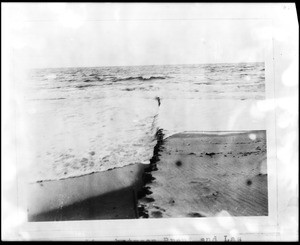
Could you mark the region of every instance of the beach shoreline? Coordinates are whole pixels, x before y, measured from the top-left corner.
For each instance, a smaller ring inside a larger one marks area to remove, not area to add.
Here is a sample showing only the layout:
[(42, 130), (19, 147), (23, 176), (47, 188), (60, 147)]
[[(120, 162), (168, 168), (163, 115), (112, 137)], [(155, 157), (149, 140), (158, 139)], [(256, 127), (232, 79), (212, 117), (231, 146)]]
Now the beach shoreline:
[(122, 167), (100, 172), (65, 179), (41, 182), (32, 183), (28, 185), (28, 190), (27, 194), (28, 198), (28, 221), (53, 221), (74, 220), (124, 218), (137, 218), (136, 201), (136, 196), (143, 184), (142, 177), (144, 170), (149, 165), (139, 163), (129, 165)]
[(163, 129), (158, 129), (155, 136), (157, 141), (149, 164), (133, 164), (118, 168), (77, 177), (52, 181), (37, 182), (29, 185), (30, 200), (28, 208), (28, 221), (53, 221), (76, 220), (118, 219), (155, 218), (190, 217), (213, 217), (221, 213), (236, 216), (268, 216), (268, 199), (266, 153), (266, 131), (262, 130), (248, 131), (235, 133), (229, 132), (224, 133), (198, 132), (183, 132), (164, 138)]
[(138, 218), (144, 213), (138, 206), (138, 199), (143, 198), (149, 193), (145, 186), (153, 180), (150, 173), (156, 169), (156, 163), (159, 159), (159, 154), (163, 140), (163, 136), (162, 129), (157, 129), (155, 136), (157, 143), (153, 150), (153, 154), (149, 164), (138, 163), (110, 169), (105, 171), (88, 174), (76, 177), (72, 177), (58, 180), (52, 180), (38, 181), (30, 184), (28, 194), (29, 199), (28, 212), (28, 221), (53, 221), (76, 220), (105, 219), (130, 219)]

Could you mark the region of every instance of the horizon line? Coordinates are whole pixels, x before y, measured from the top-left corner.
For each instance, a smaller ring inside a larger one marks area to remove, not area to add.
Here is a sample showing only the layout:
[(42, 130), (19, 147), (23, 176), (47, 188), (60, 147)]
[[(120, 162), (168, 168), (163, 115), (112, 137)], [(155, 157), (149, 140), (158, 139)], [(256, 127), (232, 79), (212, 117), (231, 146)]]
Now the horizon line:
[(223, 64), (233, 64), (252, 63), (265, 63), (265, 61), (250, 61), (246, 62), (245, 61), (241, 62), (227, 62), (203, 63), (196, 63), (178, 64), (161, 64), (143, 65), (109, 65), (91, 66), (73, 66), (55, 67), (33, 67), (28, 69), (63, 69), (80, 68), (95, 68), (114, 67), (130, 67), (149, 66), (178, 66), (183, 65), (181, 66), (188, 65), (204, 65)]

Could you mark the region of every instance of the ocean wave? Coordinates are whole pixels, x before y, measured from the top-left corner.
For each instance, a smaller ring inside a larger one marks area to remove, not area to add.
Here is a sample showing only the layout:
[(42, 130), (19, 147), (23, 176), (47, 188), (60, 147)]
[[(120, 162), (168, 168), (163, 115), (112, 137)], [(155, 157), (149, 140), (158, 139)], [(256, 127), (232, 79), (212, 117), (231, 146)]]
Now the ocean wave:
[(131, 76), (127, 77), (121, 78), (116, 78), (114, 82), (123, 81), (137, 80), (144, 81), (155, 80), (162, 79), (166, 79), (170, 77), (168, 76)]
[[(135, 80), (142, 81), (156, 80), (163, 79), (171, 78), (168, 76), (136, 76), (120, 77), (108, 76), (106, 75), (105, 77), (101, 78), (95, 74), (91, 74), (93, 75), (88, 75), (92, 78), (90, 79), (86, 79), (82, 82), (87, 83), (89, 83), (101, 81), (110, 81), (114, 82), (127, 81)], [(76, 81), (73, 79), (71, 79), (67, 81)]]
[(75, 86), (76, 88), (83, 89), (87, 87), (97, 86), (92, 84), (91, 84), (88, 84), (84, 85), (79, 85)]
[(213, 83), (207, 82), (203, 82), (201, 83), (195, 83), (193, 84), (202, 85), (215, 85)]
[(95, 77), (93, 78), (97, 80), (93, 80), (87, 79), (82, 82), (87, 83), (88, 83), (100, 81), (102, 81), (104, 80), (98, 77)]
[(120, 90), (123, 91), (155, 91), (158, 89), (152, 86), (148, 86), (150, 87), (128, 87)]

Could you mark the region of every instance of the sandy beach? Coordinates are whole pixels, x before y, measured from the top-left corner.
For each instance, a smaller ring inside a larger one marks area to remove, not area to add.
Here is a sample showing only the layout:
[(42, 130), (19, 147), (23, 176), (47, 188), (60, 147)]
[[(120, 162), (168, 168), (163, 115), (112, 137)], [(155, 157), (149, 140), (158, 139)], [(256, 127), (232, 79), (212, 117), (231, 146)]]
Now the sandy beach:
[(157, 168), (150, 172), (152, 176), (151, 181), (145, 187), (149, 194), (139, 200), (139, 208), (142, 212), (141, 217), (148, 218), (193, 217), (211, 217), (221, 213), (221, 211), (225, 211), (233, 216), (264, 216), (268, 215), (268, 202), (266, 156), (266, 131), (250, 131), (231, 134), (218, 134), (183, 133), (177, 134), (165, 139), (161, 146), (158, 154), (159, 159), (155, 164)]
[(141, 189), (143, 184), (142, 177), (144, 170), (149, 165), (143, 164), (132, 164), (130, 165), (101, 172), (65, 179), (32, 183), (28, 187), (28, 221), (54, 221), (77, 220), (114, 219), (129, 219), (138, 217), (137, 208), (137, 194)]

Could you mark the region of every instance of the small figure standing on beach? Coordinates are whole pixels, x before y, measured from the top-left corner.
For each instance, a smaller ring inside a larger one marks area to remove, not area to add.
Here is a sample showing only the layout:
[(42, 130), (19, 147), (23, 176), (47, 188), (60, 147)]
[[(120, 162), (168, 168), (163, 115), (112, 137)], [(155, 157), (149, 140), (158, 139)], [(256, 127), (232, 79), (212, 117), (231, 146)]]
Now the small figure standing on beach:
[(160, 97), (159, 98), (158, 96), (154, 98), (158, 101), (158, 106), (160, 106), (161, 102), (160, 101)]

